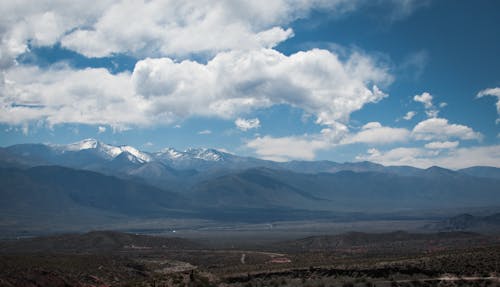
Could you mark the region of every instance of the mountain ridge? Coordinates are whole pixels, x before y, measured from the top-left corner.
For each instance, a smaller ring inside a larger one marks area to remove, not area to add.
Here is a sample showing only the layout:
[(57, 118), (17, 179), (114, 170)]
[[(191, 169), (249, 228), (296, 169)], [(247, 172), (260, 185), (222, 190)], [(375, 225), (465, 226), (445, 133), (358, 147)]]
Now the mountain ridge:
[(422, 169), (407, 166), (393, 167), (369, 162), (349, 163), (338, 163), (330, 161), (294, 161), (282, 163), (234, 155), (211, 149), (187, 149), (185, 153), (168, 148), (156, 153), (147, 153), (128, 146), (115, 147), (90, 139), (66, 146), (54, 146), (39, 144), (22, 144), (0, 149), (1, 200), (4, 204), (2, 213), (15, 221), (28, 214), (32, 214), (34, 222), (47, 216), (47, 220), (60, 209), (78, 220), (78, 212), (85, 215), (89, 222), (100, 222), (101, 218), (113, 218), (155, 216), (159, 218), (169, 218), (173, 216), (228, 221), (257, 222), (279, 220), (329, 219), (348, 214), (364, 213), (364, 218), (369, 218), (368, 214), (417, 214), (421, 211), (468, 210), (476, 208), (500, 206), (500, 178), (496, 177), (497, 168), (485, 168), (489, 172), (484, 175), (480, 172), (485, 167), (471, 168), (465, 172), (437, 167)]
[[(327, 160), (309, 161), (294, 160), (285, 162), (277, 162), (250, 157), (234, 155), (226, 152), (211, 148), (188, 148), (183, 151), (168, 147), (155, 152), (145, 152), (128, 145), (122, 145), (116, 146), (104, 143), (92, 138), (88, 138), (80, 141), (64, 145), (60, 144), (19, 144), (1, 148), (0, 159), (5, 158), (4, 154), (8, 154), (12, 157), (17, 157), (21, 163), (23, 157), (30, 156), (33, 160), (32, 164), (24, 162), (24, 165), (41, 165), (54, 164), (72, 167), (85, 168), (85, 166), (72, 166), (64, 160), (69, 161), (78, 154), (93, 157), (95, 161), (110, 161), (124, 153), (128, 155), (128, 161), (143, 164), (156, 161), (177, 169), (196, 169), (200, 170), (216, 168), (223, 166), (244, 169), (255, 167), (266, 167), (291, 170), (306, 173), (313, 173), (328, 172), (333, 173), (344, 170), (359, 171), (377, 171), (390, 172), (405, 175), (414, 175), (418, 173), (431, 171), (436, 172), (450, 169), (434, 166), (425, 169), (408, 166), (387, 166), (367, 161), (341, 163)], [(477, 176), (491, 177), (500, 178), (500, 168), (494, 167), (473, 167), (454, 170), (462, 173)]]

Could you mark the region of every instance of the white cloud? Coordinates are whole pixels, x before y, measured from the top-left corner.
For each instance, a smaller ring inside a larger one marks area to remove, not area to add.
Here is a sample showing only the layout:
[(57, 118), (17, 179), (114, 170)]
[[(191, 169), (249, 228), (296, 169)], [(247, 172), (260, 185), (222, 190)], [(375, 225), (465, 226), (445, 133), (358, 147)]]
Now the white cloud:
[(113, 1), (107, 0), (99, 1), (90, 5), (85, 1), (81, 0), (69, 1), (56, 0), (54, 1), (40, 1), (18, 0), (14, 1), (0, 1), (0, 11), (2, 11), (2, 16), (0, 19), (0, 67), (4, 68), (10, 66), (15, 63), (15, 58), (28, 50), (28, 40), (33, 47), (44, 46), (50, 46), (55, 44), (60, 41), (64, 34), (76, 28), (91, 25), (96, 22), (100, 15), (111, 5)]
[(0, 21), (0, 49), (3, 61), (12, 63), (16, 56), (26, 51), (28, 41), (35, 46), (50, 46), (61, 41), (63, 47), (71, 49), (89, 57), (100, 57), (120, 53), (148, 56), (172, 55), (190, 55), (194, 53), (215, 53), (232, 49), (251, 49), (265, 47), (271, 47), (293, 35), (293, 30), (279, 27), (288, 24), (293, 20), (307, 16), (313, 9), (325, 9), (333, 14), (341, 14), (354, 9), (357, 4), (352, 1), (342, 0), (327, 1), (321, 0), (291, 1), (282, 0), (272, 1), (217, 1), (201, 0), (197, 1), (161, 0), (141, 1), (137, 0), (123, 1), (104, 0), (88, 5), (88, 1), (79, 0), (67, 1), (36, 1), (18, 0), (18, 1), (0, 1), (0, 10), (2, 14)]
[(433, 104), (433, 97), (430, 93), (426, 92), (425, 92), (420, 95), (415, 95), (413, 99), (414, 99), (414, 101), (422, 103), (424, 106), (426, 115), (430, 118), (434, 118), (438, 117), (439, 111)]
[(106, 127), (102, 126), (98, 126), (98, 132), (99, 134), (102, 133), (106, 132)]
[(427, 168), (431, 166), (439, 166), (447, 168), (456, 169), (464, 168), (474, 166), (487, 166), (500, 167), (500, 145), (493, 145), (491, 146), (473, 147), (452, 149), (448, 150), (431, 150), (420, 148), (396, 148), (384, 152), (374, 149), (367, 150), (367, 154), (357, 156), (356, 160), (366, 160), (386, 165), (397, 165), (395, 166), (406, 165), (423, 168)]
[(255, 129), (260, 127), (260, 121), (258, 118), (250, 119), (237, 118), (234, 122), (237, 128), (243, 131), (246, 131), (251, 129)]
[(432, 149), (445, 149), (456, 148), (459, 144), (459, 142), (457, 141), (446, 141), (442, 142), (432, 142), (425, 144), (425, 148)]
[(138, 94), (151, 101), (155, 101), (155, 114), (158, 110), (170, 112), (172, 116), (185, 117), (193, 114), (229, 118), (252, 109), (271, 106), (275, 104), (288, 104), (316, 115), (318, 124), (330, 124), (336, 121), (346, 121), (352, 111), (359, 110), (364, 104), (378, 101), (386, 96), (375, 84), (389, 84), (393, 80), (385, 68), (380, 66), (367, 56), (355, 53), (345, 62), (340, 61), (337, 55), (325, 50), (315, 49), (286, 56), (272, 49), (262, 49), (251, 51), (232, 51), (219, 54), (205, 65), (190, 61), (175, 62), (167, 58), (143, 60), (137, 63), (132, 77)]
[(269, 48), (251, 51), (235, 51), (220, 53), (206, 64), (189, 61), (176, 62), (169, 58), (147, 59), (138, 62), (131, 74), (127, 72), (114, 75), (103, 69), (92, 69), (74, 70), (66, 66), (53, 67), (47, 70), (34, 67), (20, 66), (12, 67), (4, 71), (4, 84), (0, 101), (0, 122), (17, 125), (25, 122), (42, 120), (51, 125), (65, 123), (75, 123), (108, 125), (114, 128), (163, 124), (170, 124), (177, 120), (193, 116), (212, 116), (229, 119), (248, 111), (277, 104), (287, 104), (301, 109), (316, 116), (318, 124), (331, 125), (338, 121), (345, 122), (353, 111), (359, 110), (367, 103), (374, 103), (387, 96), (376, 85), (387, 85), (393, 80), (385, 68), (367, 56), (355, 52), (343, 62), (332, 52), (316, 49), (287, 56)]
[(121, 129), (128, 125), (135, 125), (140, 126), (145, 125), (149, 122), (143, 115), (148, 103), (138, 96), (132, 93), (133, 89), (129, 73), (124, 73), (112, 75), (105, 69), (93, 69), (73, 70), (64, 66), (45, 70), (35, 67), (16, 66), (4, 71), (5, 80), (0, 99), (0, 122), (17, 125), (34, 121), (44, 121), (50, 126), (63, 123), (78, 123), (94, 125), (109, 125), (115, 129)]
[(453, 124), (449, 124), (447, 119), (441, 118), (431, 118), (418, 123), (414, 128), (412, 132), (413, 137), (418, 140), (446, 140), (450, 138), (455, 138), (465, 140), (481, 140), (482, 136), (480, 132), (476, 132), (471, 128), (465, 125)]
[(402, 118), (406, 120), (411, 120), (416, 114), (416, 112), (414, 111), (408, 111), (404, 117)]
[(277, 161), (286, 161), (294, 159), (307, 160), (313, 160), (317, 151), (329, 147), (329, 143), (321, 139), (314, 139), (313, 137), (301, 136), (293, 136), (276, 138), (268, 136), (260, 137), (247, 142), (246, 146), (255, 150), (255, 152), (260, 158)]
[(359, 132), (351, 134), (346, 126), (339, 123), (334, 124), (317, 134), (285, 137), (275, 137), (267, 136), (261, 137), (251, 140), (246, 143), (246, 147), (254, 150), (259, 157), (272, 160), (283, 161), (295, 159), (304, 160), (314, 160), (317, 151), (331, 149), (341, 145), (346, 145), (358, 143), (371, 144), (384, 144), (407, 141), (410, 135), (409, 131), (403, 128), (394, 128), (382, 126), (379, 122), (371, 122), (364, 125)]
[(378, 122), (372, 122), (365, 124), (362, 128), (362, 130), (357, 133), (348, 136), (340, 142), (342, 144), (363, 143), (380, 144), (384, 144), (398, 142), (402, 142), (408, 140), (410, 133), (407, 129), (401, 128), (384, 127)]
[(448, 104), (445, 102), (441, 102), (439, 105), (440, 108), (443, 108), (447, 106)]
[[(42, 1), (18, 0), (14, 1), (0, 1), (0, 10), (2, 14), (0, 21), (0, 67), (11, 66), (17, 56), (27, 51), (29, 41), (32, 46), (51, 46), (59, 42), (65, 48), (75, 51), (89, 57), (102, 57), (121, 53), (141, 57), (157, 57), (164, 56), (185, 58), (194, 54), (209, 56), (228, 50), (270, 48), (293, 36), (293, 31), (282, 26), (288, 26), (294, 20), (306, 17), (314, 10), (327, 11), (329, 15), (343, 15), (369, 2), (363, 1), (337, 0), (310, 0), (292, 1), (284, 0), (266, 1), (262, 0), (248, 1), (202, 0), (194, 1), (172, 0), (153, 0), (149, 1), (133, 0), (124, 1), (104, 0), (88, 5), (88, 1), (80, 0), (66, 1), (62, 0)], [(376, 4), (391, 4), (393, 15), (407, 16), (423, 1), (398, 1), (386, 0)]]
[[(460, 141), (448, 141), (449, 137), (465, 140), (480, 140), (483, 135), (466, 126), (448, 123), (448, 120), (440, 118), (431, 118), (417, 124), (412, 131), (402, 128), (387, 127), (378, 122), (370, 122), (366, 124), (356, 133), (350, 133), (346, 126), (338, 123), (322, 130), (319, 134), (283, 137), (260, 136), (246, 143), (246, 147), (253, 149), (258, 156), (265, 159), (283, 161), (295, 159), (313, 160), (318, 151), (332, 149), (339, 146), (359, 143), (380, 145), (417, 140), (435, 141), (425, 144), (425, 148), (415, 147), (401, 147), (386, 152), (382, 152), (374, 148), (368, 149), (368, 155), (360, 155), (355, 159), (362, 160), (368, 160), (388, 165), (408, 165), (424, 167), (442, 163), (448, 166), (460, 166), (460, 163), (453, 161), (453, 156), (459, 156), (464, 159), (469, 155), (465, 152), (476, 151), (472, 148), (464, 149), (457, 149)], [(477, 161), (487, 163), (491, 162), (483, 157)], [(466, 163), (473, 163), (473, 158), (467, 158)], [(445, 152), (449, 158), (444, 157)]]
[(207, 129), (205, 130), (199, 131), (198, 134), (201, 135), (205, 135), (212, 134), (212, 131)]
[(495, 87), (497, 88), (491, 88), (483, 90), (478, 93), (476, 97), (479, 98), (486, 96), (492, 96), (497, 97), (497, 99), (496, 106), (499, 117), (496, 121), (496, 123), (500, 123), (500, 87)]
[(420, 95), (415, 95), (413, 99), (414, 99), (414, 101), (422, 103), (426, 109), (428, 109), (433, 107), (432, 99), (433, 101), (433, 99), (432, 95), (427, 92), (425, 92)]

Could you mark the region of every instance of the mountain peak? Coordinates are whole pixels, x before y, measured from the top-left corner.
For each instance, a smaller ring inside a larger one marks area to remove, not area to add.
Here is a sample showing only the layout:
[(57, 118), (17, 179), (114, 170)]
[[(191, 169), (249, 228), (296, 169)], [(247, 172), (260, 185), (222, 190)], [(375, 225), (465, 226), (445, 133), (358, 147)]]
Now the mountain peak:
[(130, 161), (143, 163), (151, 161), (151, 157), (147, 154), (142, 152), (131, 146), (124, 145), (122, 146), (115, 146), (111, 145), (101, 142), (96, 139), (92, 138), (88, 138), (80, 141), (65, 145), (57, 145), (51, 146), (62, 153), (69, 152), (76, 152), (86, 150), (93, 150), (102, 157), (109, 160), (114, 159), (120, 155), (125, 152), (131, 156), (136, 157)]
[(75, 151), (88, 149), (92, 149), (97, 148), (97, 147), (100, 143), (100, 142), (93, 138), (88, 138), (80, 141), (69, 144), (64, 146), (65, 147), (64, 149), (68, 151)]
[[(137, 159), (139, 163), (140, 162), (142, 163), (144, 162), (148, 162), (152, 160), (151, 156), (147, 154), (142, 152), (131, 146), (120, 146), (119, 148), (122, 152), (126, 152), (128, 153)], [(134, 161), (132, 158), (131, 161)]]
[(202, 148), (188, 148), (184, 153), (189, 155), (195, 158), (204, 160), (209, 161), (219, 161), (224, 160), (224, 153), (214, 149)]

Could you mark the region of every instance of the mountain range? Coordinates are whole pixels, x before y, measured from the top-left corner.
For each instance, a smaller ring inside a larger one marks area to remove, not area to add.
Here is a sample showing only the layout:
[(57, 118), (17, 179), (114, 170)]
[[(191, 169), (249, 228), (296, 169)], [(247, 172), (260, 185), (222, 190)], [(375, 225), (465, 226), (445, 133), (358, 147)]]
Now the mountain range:
[(263, 221), (324, 218), (335, 218), (349, 214), (369, 214), (402, 214), (422, 211), (490, 207), (500, 207), (500, 169), (493, 167), (472, 167), (456, 171), (438, 167), (423, 169), (407, 166), (386, 166), (369, 162), (339, 163), (328, 161), (303, 161), (277, 162), (239, 156), (213, 149), (193, 148), (182, 151), (169, 148), (156, 152), (144, 152), (130, 146), (112, 146), (90, 138), (70, 145), (22, 144), (0, 148), (0, 180), (1, 216), (0, 229), (14, 229), (36, 223), (58, 221), (76, 222), (85, 221), (93, 223), (125, 218), (198, 218), (237, 221)]

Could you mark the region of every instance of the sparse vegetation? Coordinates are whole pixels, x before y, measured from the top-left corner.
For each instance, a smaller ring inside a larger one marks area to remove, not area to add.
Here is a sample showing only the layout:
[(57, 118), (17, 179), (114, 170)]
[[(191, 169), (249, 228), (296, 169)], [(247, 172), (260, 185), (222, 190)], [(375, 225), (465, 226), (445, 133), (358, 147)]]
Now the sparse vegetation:
[[(322, 287), (336, 286), (357, 287), (381, 287), (472, 286), (498, 286), (497, 262), (500, 257), (500, 245), (492, 242), (486, 245), (481, 240), (475, 248), (471, 240), (465, 242), (471, 246), (465, 247), (462, 241), (447, 234), (439, 243), (447, 248), (431, 252), (416, 248), (408, 240), (405, 245), (392, 243), (395, 250), (389, 254), (376, 252), (379, 245), (373, 245), (370, 241), (362, 240), (354, 246), (367, 252), (349, 252), (342, 249), (325, 249), (320, 251), (297, 249), (284, 254), (274, 249), (276, 245), (269, 245), (266, 251), (248, 249), (244, 251), (246, 255), (245, 265), (241, 261), (242, 250), (228, 249), (212, 249), (201, 246), (196, 247), (196, 243), (139, 236), (122, 235), (117, 233), (93, 233), (88, 235), (25, 240), (12, 244), (2, 245), (0, 259), (0, 286), (31, 286), (25, 282), (37, 282), (38, 286), (203, 286), (239, 286), (243, 287), (264, 286), (299, 286)], [(75, 240), (84, 246), (89, 237), (108, 243), (96, 248), (70, 250)], [(62, 249), (54, 248), (53, 240), (64, 245)], [(165, 248), (167, 242), (175, 243), (175, 248)], [(392, 241), (385, 238), (382, 243), (386, 245)], [(414, 245), (423, 244), (421, 240), (416, 240)], [(141, 246), (146, 248), (129, 248), (129, 246)], [(272, 258), (287, 258), (278, 261)]]

